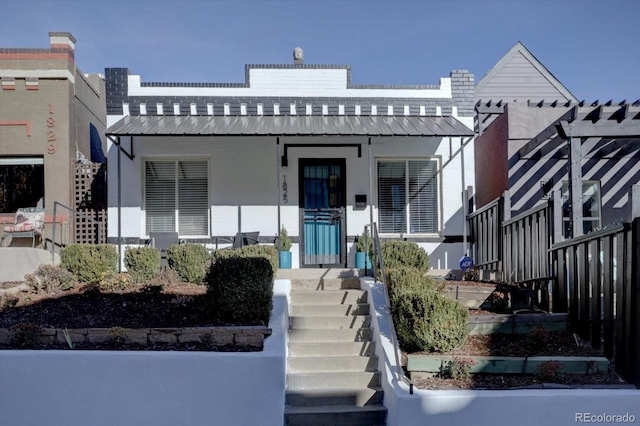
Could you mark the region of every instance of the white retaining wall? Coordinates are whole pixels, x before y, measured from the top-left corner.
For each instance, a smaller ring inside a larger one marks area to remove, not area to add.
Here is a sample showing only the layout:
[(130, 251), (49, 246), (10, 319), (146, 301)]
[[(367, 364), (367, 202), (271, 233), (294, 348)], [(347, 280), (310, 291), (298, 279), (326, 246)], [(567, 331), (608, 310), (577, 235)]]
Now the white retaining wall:
[(412, 396), (406, 383), (398, 383), (395, 373), (396, 364), (390, 334), (389, 310), (385, 307), (384, 291), (381, 284), (370, 278), (362, 278), (361, 287), (369, 292), (369, 300), (377, 354), (382, 365), (382, 384), (384, 391), (384, 403), (388, 410), (387, 425), (392, 426), (439, 425), (455, 426), (459, 425), (490, 426), (511, 424), (523, 426), (555, 425), (560, 426), (584, 423), (625, 423), (624, 416), (619, 419), (605, 416), (627, 415), (626, 423), (640, 423), (640, 390), (608, 390), (598, 389), (544, 390), (458, 391), (416, 390)]
[(21, 426), (59, 425), (72, 426), (99, 426), (252, 425), (283, 425), (287, 344), (289, 280), (275, 280), (274, 307), (270, 323), (273, 334), (266, 339), (263, 351), (251, 353), (98, 351), (0, 351), (0, 425)]

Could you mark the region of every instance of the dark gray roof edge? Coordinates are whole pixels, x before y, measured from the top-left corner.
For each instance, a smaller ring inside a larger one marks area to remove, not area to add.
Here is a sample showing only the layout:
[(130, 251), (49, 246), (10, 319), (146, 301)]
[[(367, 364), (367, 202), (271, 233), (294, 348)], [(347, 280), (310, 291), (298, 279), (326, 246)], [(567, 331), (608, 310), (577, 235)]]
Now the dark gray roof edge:
[[(105, 136), (265, 136), (377, 136), (381, 137), (408, 136), (420, 137), (429, 136), (443, 137), (452, 136), (473, 136), (474, 132), (454, 117), (450, 116), (424, 116), (420, 117), (410, 116), (393, 117), (387, 116), (221, 116), (126, 116), (108, 128), (105, 132)], [(276, 131), (267, 123), (262, 131), (259, 125), (252, 128), (244, 124), (241, 133), (235, 130), (236, 122), (231, 122), (226, 131), (217, 129), (213, 132), (205, 128), (206, 124), (218, 120), (228, 121), (229, 118), (248, 122), (252, 121), (256, 122), (271, 119), (280, 119), (282, 128)], [(310, 126), (301, 132), (299, 126), (286, 128), (287, 123), (298, 120), (310, 122), (324, 120), (328, 118), (340, 119), (341, 122), (350, 122), (340, 128), (334, 126), (330, 129), (323, 128), (315, 129)], [(173, 131), (165, 132), (161, 122), (182, 121), (187, 121), (191, 124), (191, 132), (188, 125), (183, 125)], [(375, 121), (380, 121), (381, 131), (370, 131), (376, 128)], [(159, 132), (152, 132), (144, 129), (145, 126), (157, 128)], [(355, 130), (359, 124), (363, 131)], [(367, 121), (366, 125), (362, 125), (361, 121)], [(445, 123), (438, 123), (439, 119)], [(412, 123), (406, 127), (402, 125)]]

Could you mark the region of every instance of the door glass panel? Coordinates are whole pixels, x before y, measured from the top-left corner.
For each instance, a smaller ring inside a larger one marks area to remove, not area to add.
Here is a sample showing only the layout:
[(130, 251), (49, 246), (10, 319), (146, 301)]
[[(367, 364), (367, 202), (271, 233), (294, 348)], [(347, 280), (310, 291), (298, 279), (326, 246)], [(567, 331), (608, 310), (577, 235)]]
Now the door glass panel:
[(304, 189), (302, 203), (304, 210), (303, 234), (304, 238), (304, 264), (308, 265), (323, 264), (336, 264), (341, 262), (343, 204), (344, 200), (342, 176), (342, 165), (323, 164), (321, 165), (305, 165), (303, 169), (303, 180), (302, 184)]

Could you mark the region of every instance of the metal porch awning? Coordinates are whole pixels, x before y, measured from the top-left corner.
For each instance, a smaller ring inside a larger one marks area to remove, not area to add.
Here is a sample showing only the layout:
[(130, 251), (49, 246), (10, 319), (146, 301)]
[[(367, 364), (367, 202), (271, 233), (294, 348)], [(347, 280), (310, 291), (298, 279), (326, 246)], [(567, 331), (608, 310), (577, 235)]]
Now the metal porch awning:
[(448, 116), (126, 116), (107, 129), (105, 136), (422, 136), (460, 137), (474, 135), (473, 131), (454, 117)]

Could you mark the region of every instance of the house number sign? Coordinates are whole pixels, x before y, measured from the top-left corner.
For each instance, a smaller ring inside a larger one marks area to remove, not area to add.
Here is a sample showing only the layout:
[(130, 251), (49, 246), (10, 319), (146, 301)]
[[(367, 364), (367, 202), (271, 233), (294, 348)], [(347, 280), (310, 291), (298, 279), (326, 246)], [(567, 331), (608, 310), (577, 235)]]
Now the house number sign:
[(53, 154), (56, 152), (57, 148), (53, 142), (57, 141), (56, 140), (55, 125), (55, 118), (53, 115), (54, 113), (52, 104), (49, 104), (49, 116), (46, 121), (47, 128), (49, 129), (47, 132), (47, 143), (48, 141), (47, 150), (48, 154)]

